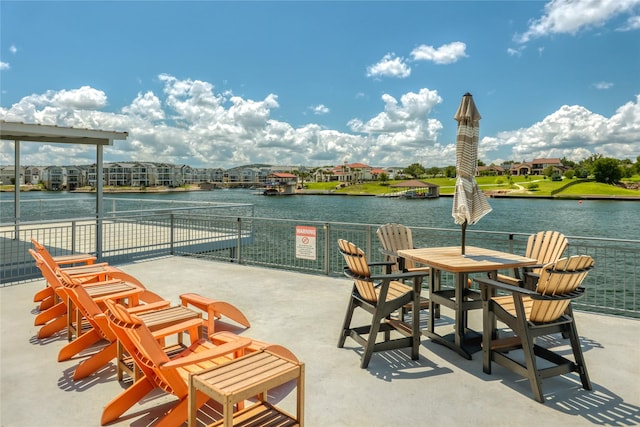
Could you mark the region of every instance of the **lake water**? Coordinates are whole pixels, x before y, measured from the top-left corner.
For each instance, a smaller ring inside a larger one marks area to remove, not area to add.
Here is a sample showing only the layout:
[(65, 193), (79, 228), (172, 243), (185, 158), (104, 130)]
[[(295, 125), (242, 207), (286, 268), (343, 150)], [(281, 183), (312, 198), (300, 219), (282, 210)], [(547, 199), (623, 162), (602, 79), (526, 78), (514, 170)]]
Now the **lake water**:
[[(307, 195), (267, 197), (256, 195), (252, 190), (215, 190), (190, 192), (147, 194), (105, 194), (105, 198), (179, 201), (251, 203), (255, 206), (255, 216), (335, 222), (351, 222), (373, 224), (396, 222), (412, 226), (440, 228), (458, 228), (451, 215), (452, 197), (424, 200), (407, 200), (403, 199), (360, 196), (335, 196)], [(493, 210), (476, 224), (469, 226), (469, 230), (477, 230), (530, 233), (551, 229), (560, 231), (568, 236), (614, 238), (640, 240), (640, 202), (636, 201), (569, 200), (496, 198), (488, 200)], [(22, 220), (28, 220), (30, 212), (45, 211), (45, 218), (59, 217), (51, 211), (72, 212), (77, 216), (86, 211), (85, 216), (92, 216), (95, 209), (95, 194), (30, 192), (21, 194), (22, 206)], [(12, 216), (13, 193), (0, 193), (1, 211), (3, 222)], [(39, 203), (31, 203), (32, 200), (43, 200)], [(141, 209), (145, 203), (137, 203)]]

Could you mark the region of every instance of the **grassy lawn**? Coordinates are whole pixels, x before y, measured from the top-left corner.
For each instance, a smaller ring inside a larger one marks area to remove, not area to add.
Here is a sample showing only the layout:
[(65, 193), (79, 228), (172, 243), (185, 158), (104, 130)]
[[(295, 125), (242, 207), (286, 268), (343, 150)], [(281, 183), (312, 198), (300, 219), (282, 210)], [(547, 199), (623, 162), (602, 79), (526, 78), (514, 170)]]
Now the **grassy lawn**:
[[(553, 194), (560, 197), (564, 195), (571, 197), (583, 195), (602, 196), (600, 195), (640, 196), (640, 191), (624, 189), (616, 186), (593, 182), (579, 182), (566, 188), (560, 192), (556, 191), (574, 180), (553, 181), (544, 178), (534, 177), (513, 176), (510, 185), (507, 177), (478, 177), (477, 181), (481, 189), (485, 191), (507, 190), (516, 192), (520, 196), (549, 196)], [(324, 183), (309, 182), (304, 184), (308, 190), (323, 191), (331, 191), (338, 194), (386, 194), (403, 190), (402, 188), (389, 186), (403, 181), (401, 180), (396, 181), (388, 181), (385, 186), (379, 182), (370, 182), (338, 188), (336, 182)], [(421, 181), (432, 183), (440, 186), (440, 195), (453, 194), (455, 186), (455, 178), (425, 178)], [(635, 176), (628, 181), (636, 182), (640, 180), (640, 176)], [(534, 189), (529, 189), (533, 184), (538, 186)]]

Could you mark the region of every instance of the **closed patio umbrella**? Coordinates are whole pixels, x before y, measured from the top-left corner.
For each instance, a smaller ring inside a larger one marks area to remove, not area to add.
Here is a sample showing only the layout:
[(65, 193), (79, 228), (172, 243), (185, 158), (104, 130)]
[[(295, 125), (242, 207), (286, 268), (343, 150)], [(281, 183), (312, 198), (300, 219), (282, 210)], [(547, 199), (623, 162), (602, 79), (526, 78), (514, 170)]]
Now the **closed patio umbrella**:
[(456, 142), (456, 183), (453, 202), (452, 215), (456, 224), (462, 224), (462, 254), (465, 255), (465, 237), (467, 224), (474, 224), (492, 210), (489, 205), (486, 197), (479, 188), (475, 178), (478, 156), (479, 124), (481, 117), (470, 93), (466, 93), (463, 98), (454, 118), (458, 123)]

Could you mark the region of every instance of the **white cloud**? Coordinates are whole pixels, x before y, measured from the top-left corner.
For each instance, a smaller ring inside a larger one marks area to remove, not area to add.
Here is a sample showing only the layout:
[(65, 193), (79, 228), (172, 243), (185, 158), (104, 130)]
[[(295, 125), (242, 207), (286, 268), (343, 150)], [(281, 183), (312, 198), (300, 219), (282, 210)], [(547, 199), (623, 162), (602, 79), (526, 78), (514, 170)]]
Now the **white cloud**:
[(125, 114), (147, 118), (152, 121), (157, 120), (161, 120), (166, 117), (162, 108), (160, 99), (151, 92), (148, 92), (143, 95), (139, 93), (132, 103), (132, 104), (123, 108), (122, 111)]
[(593, 84), (594, 87), (599, 90), (604, 90), (612, 88), (615, 85), (611, 82), (601, 81), (603, 82), (598, 82)]
[(319, 104), (319, 105), (309, 107), (313, 112), (316, 115), (321, 115), (328, 114), (330, 111), (330, 109), (324, 105), (323, 104)]
[(510, 159), (518, 161), (546, 157), (565, 157), (576, 162), (596, 153), (615, 158), (635, 158), (638, 154), (638, 135), (640, 135), (640, 94), (634, 102), (629, 102), (619, 108), (610, 119), (577, 105), (570, 106), (566, 105), (530, 127), (512, 131), (500, 132), (494, 137), (483, 137), (479, 146), (480, 158), (491, 158), (492, 153), (503, 147), (511, 147), (512, 151)]
[[(432, 115), (443, 100), (437, 91), (425, 88), (396, 97), (385, 93), (380, 99), (380, 112), (369, 117), (352, 119), (349, 123), (350, 132), (341, 132), (312, 123), (296, 128), (288, 123), (272, 119), (272, 112), (279, 107), (277, 96), (271, 93), (261, 100), (244, 99), (229, 92), (217, 93), (210, 83), (189, 79), (181, 80), (169, 75), (161, 75), (159, 80), (165, 84), (161, 93), (146, 92), (138, 94), (129, 105), (116, 112), (101, 111), (107, 104), (107, 95), (101, 91), (90, 87), (26, 96), (8, 109), (0, 108), (0, 120), (16, 121), (128, 132), (129, 138), (105, 149), (105, 161), (158, 161), (202, 167), (230, 167), (251, 163), (318, 165), (339, 164), (346, 158), (376, 166), (403, 166), (419, 161), (429, 166), (445, 166), (455, 164), (455, 143), (442, 143), (439, 139), (444, 125)], [(620, 107), (610, 119), (594, 113), (581, 106), (565, 106), (527, 128), (502, 132), (482, 139), (479, 149), (481, 160), (492, 162), (501, 153), (510, 152), (506, 159), (521, 160), (552, 156), (580, 160), (594, 153), (619, 158), (636, 158), (640, 132), (640, 96)], [(21, 164), (46, 165), (83, 164), (95, 163), (95, 150), (89, 147), (46, 144), (22, 144)], [(13, 163), (11, 143), (2, 141), (0, 145), (0, 165)]]
[(387, 53), (381, 61), (367, 68), (367, 77), (386, 77), (407, 78), (411, 73), (411, 69), (405, 62), (404, 58), (397, 57), (392, 53)]
[(462, 42), (454, 42), (435, 48), (432, 46), (420, 45), (411, 52), (412, 57), (416, 61), (422, 60), (431, 61), (437, 64), (448, 64), (456, 62), (462, 58), (467, 57), (466, 52), (466, 44)]
[(555, 34), (575, 34), (581, 30), (601, 26), (611, 19), (619, 15), (632, 12), (634, 8), (640, 4), (640, 0), (553, 0), (545, 5), (545, 11), (543, 16), (530, 22), (529, 27), (525, 32), (514, 36), (515, 42), (526, 43), (533, 39)]
[(56, 107), (67, 109), (97, 110), (107, 105), (107, 97), (104, 92), (84, 85), (83, 87), (73, 90), (62, 90), (56, 93), (50, 91), (51, 97), (51, 104)]
[(6, 62), (2, 61), (0, 61), (0, 70), (6, 70), (10, 69), (10, 64)]
[(630, 16), (624, 25), (617, 30), (619, 31), (631, 31), (640, 29), (640, 16)]
[(515, 56), (520, 57), (522, 54), (522, 50), (524, 49), (519, 49), (509, 48), (508, 47), (507, 52), (510, 56)]
[(12, 54), (16, 54), (18, 50), (16, 46), (12, 44), (9, 48), (9, 50)]

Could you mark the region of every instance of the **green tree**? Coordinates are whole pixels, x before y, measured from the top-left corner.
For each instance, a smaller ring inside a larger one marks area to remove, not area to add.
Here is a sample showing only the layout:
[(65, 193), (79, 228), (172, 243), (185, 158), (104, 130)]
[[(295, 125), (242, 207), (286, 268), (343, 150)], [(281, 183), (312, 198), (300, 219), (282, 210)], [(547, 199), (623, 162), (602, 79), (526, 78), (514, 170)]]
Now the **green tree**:
[(593, 174), (596, 181), (609, 184), (614, 184), (620, 181), (623, 175), (623, 172), (617, 159), (600, 157), (593, 162)]
[(575, 171), (571, 169), (570, 169), (566, 171), (565, 170), (564, 176), (569, 179), (572, 179), (574, 177), (575, 173)]
[(547, 166), (543, 171), (543, 175), (546, 177), (552, 177), (554, 170), (552, 166)]
[(446, 166), (444, 170), (444, 175), (448, 178), (452, 178), (456, 177), (456, 167), (454, 166)]
[(569, 160), (565, 157), (564, 156), (561, 160), (561, 162), (564, 166), (568, 167), (573, 168), (577, 165), (576, 164), (574, 161)]
[(426, 172), (423, 166), (418, 163), (414, 163), (404, 169), (403, 168), (403, 173), (404, 173), (413, 177), (418, 178)]
[(383, 172), (379, 175), (378, 179), (382, 185), (386, 185), (389, 179), (389, 175)]
[(426, 171), (428, 175), (430, 175), (434, 178), (438, 176), (442, 171), (441, 168), (437, 167), (431, 167)]

